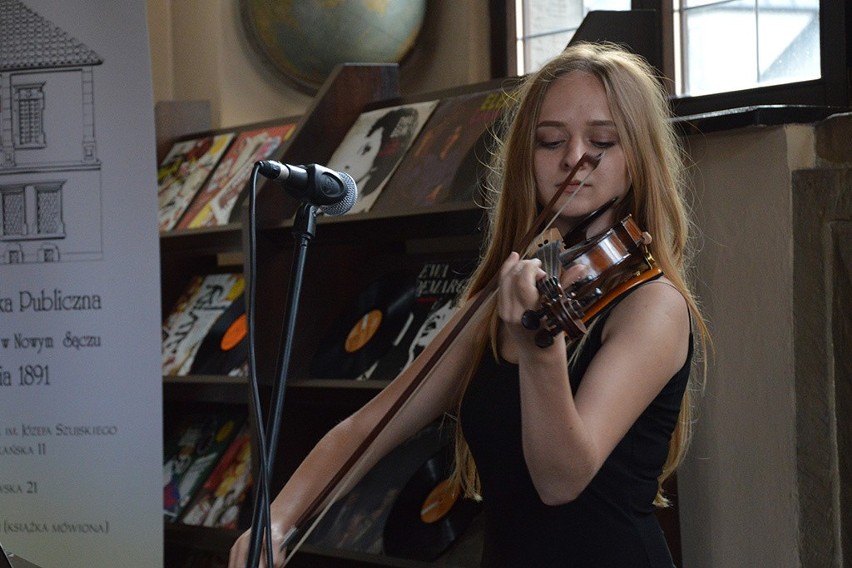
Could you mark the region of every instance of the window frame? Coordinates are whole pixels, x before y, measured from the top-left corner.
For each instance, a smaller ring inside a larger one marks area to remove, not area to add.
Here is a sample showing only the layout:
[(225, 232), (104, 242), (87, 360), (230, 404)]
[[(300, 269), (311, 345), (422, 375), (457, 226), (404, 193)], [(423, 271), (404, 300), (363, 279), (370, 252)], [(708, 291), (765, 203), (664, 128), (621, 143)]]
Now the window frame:
[[(852, 41), (848, 38), (852, 25), (852, 9), (846, 6), (846, 0), (820, 0), (820, 41), (821, 79), (765, 86), (743, 90), (696, 96), (672, 96), (672, 106), (675, 115), (680, 117), (754, 107), (781, 105), (785, 106), (820, 107), (828, 109), (846, 110), (852, 106), (850, 96), (852, 76)], [(515, 0), (490, 0), (492, 31), (492, 73), (495, 78), (513, 74), (516, 68), (515, 43)], [(658, 12), (662, 37), (663, 74), (672, 80), (674, 76), (674, 16), (671, 3), (664, 0), (632, 0), (632, 9), (652, 9)]]
[[(45, 120), (45, 82), (13, 85), (13, 92), (12, 96), (14, 121), (14, 148), (19, 149), (41, 149), (46, 147)], [(35, 107), (24, 110), (21, 106), (25, 103), (35, 103)], [(29, 139), (24, 141), (25, 136)]]

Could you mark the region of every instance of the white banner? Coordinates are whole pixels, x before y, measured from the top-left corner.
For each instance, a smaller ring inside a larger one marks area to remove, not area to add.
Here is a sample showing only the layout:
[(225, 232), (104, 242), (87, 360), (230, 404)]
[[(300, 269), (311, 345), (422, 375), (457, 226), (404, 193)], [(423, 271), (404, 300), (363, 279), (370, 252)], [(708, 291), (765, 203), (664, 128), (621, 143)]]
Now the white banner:
[(0, 429), (0, 541), (6, 549), (44, 568), (162, 567), (162, 399), (159, 270), (154, 120), (145, 3), (134, 0), (0, 0)]

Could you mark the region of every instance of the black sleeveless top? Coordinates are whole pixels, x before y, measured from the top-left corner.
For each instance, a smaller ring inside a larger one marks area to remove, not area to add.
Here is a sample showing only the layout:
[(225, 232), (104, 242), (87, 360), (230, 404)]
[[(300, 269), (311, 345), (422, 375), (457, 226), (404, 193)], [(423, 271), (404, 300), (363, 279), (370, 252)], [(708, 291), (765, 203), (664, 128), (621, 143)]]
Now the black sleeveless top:
[[(658, 488), (657, 480), (667, 456), (669, 441), (676, 423), (687, 382), (692, 355), (692, 340), (690, 336), (689, 353), (683, 366), (667, 384), (620, 441), (586, 489), (573, 502), (556, 506), (545, 505), (538, 497), (525, 463), (522, 448), (518, 366), (504, 361), (496, 361), (488, 349), (463, 398), (460, 415), (462, 429), (476, 463), (481, 482), (485, 530), (482, 567), (671, 568), (673, 564), (664, 536), (655, 515), (653, 502)], [(600, 348), (603, 325), (616, 301), (597, 316), (584, 346), (569, 370), (572, 391), (576, 392), (589, 363)]]

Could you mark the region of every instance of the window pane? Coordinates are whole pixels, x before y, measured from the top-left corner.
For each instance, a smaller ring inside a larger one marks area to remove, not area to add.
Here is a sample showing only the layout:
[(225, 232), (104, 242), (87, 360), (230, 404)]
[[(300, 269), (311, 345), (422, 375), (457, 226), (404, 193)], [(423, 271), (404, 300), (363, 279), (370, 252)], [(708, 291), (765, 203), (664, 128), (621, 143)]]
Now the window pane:
[(759, 80), (760, 84), (807, 80), (818, 78), (820, 69), (819, 52), (819, 10), (818, 2), (812, 0), (807, 2), (768, 0), (758, 0), (758, 60)]
[(678, 95), (698, 95), (754, 88), (762, 85), (820, 78), (819, 42), (819, 0), (739, 0), (729, 1), (683, 0), (684, 9), (678, 12), (675, 0), (676, 16), (681, 20), (681, 74), (678, 78)]
[(2, 230), (1, 235), (25, 235), (25, 207), (24, 194), (23, 190), (17, 190), (15, 191), (6, 191), (0, 192), (0, 197), (2, 197)]
[(563, 50), (573, 35), (575, 29), (571, 31), (532, 38), (527, 40), (524, 47), (524, 55), (526, 72), (532, 72), (540, 68), (547, 61)]
[(59, 190), (37, 190), (37, 232), (40, 234), (56, 234), (60, 232), (61, 226), (61, 195)]
[(576, 29), (582, 19), (583, 9), (582, 2), (578, 1), (554, 0), (549, 1), (535, 0), (524, 0), (523, 27), (524, 36), (533, 36), (571, 29)]
[(755, 66), (756, 56), (756, 16), (753, 0), (740, 1), (692, 8), (684, 12), (684, 64), (685, 78), (682, 94), (693, 95), (737, 89), (753, 84), (756, 78)]
[(567, 44), (587, 13), (593, 10), (630, 10), (632, 0), (520, 0), (517, 4), (517, 16), (520, 23), (518, 27), (521, 37), (518, 38), (518, 74), (525, 74), (535, 71), (546, 61), (560, 52)]

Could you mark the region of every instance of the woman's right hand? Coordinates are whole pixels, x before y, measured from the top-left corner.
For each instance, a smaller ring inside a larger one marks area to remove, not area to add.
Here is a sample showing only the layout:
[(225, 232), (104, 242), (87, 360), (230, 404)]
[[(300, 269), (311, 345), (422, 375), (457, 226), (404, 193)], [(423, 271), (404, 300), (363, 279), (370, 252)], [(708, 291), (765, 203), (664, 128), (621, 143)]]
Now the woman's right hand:
[[(232, 546), (230, 552), (228, 568), (248, 568), (249, 552), (252, 540), (252, 530), (248, 529), (235, 542)], [(285, 560), (284, 541), (284, 534), (277, 523), (273, 523), (271, 528), (273, 552), (273, 568), (281, 568), (284, 564)], [(266, 557), (265, 537), (261, 550), (258, 568), (267, 568)]]

